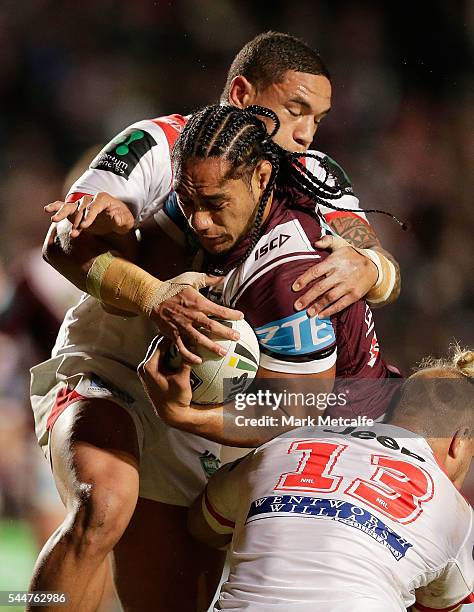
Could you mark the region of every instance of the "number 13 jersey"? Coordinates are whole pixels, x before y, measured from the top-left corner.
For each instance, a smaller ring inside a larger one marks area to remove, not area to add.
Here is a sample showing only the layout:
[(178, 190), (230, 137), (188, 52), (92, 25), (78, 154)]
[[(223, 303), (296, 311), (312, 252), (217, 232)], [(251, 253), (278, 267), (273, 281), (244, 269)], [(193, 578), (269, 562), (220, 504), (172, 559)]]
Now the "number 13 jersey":
[(421, 610), (447, 610), (464, 601), (471, 593), (474, 580), (472, 553), (473, 546), (472, 509), (439, 466), (427, 441), (404, 429), (389, 425), (377, 424), (369, 428), (323, 429), (300, 429), (275, 439), (252, 452), (242, 461), (222, 467), (208, 484), (203, 502), (204, 516), (214, 530), (223, 533), (234, 532), (231, 554), (230, 576), (224, 586), (216, 609), (283, 610), (290, 612), (321, 610), (328, 612), (402, 612), (417, 599)]

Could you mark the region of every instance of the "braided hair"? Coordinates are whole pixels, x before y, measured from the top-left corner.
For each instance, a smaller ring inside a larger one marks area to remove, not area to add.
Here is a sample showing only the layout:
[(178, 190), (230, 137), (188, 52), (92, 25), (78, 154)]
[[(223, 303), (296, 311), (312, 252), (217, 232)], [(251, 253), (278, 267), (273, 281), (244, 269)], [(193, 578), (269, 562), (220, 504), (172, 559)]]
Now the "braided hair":
[[(235, 266), (239, 265), (249, 256), (262, 234), (262, 224), (265, 207), (274, 188), (278, 176), (284, 173), (286, 179), (315, 202), (339, 211), (352, 211), (331, 204), (331, 200), (340, 199), (345, 193), (336, 176), (326, 169), (326, 177), (321, 181), (301, 163), (301, 157), (319, 157), (310, 153), (290, 153), (275, 143), (273, 139), (280, 126), (280, 121), (274, 112), (265, 107), (254, 105), (241, 109), (228, 105), (211, 105), (192, 115), (175, 144), (172, 153), (172, 159), (175, 181), (179, 183), (183, 165), (187, 160), (194, 159), (220, 158), (230, 162), (230, 169), (225, 178), (234, 179), (250, 176), (259, 161), (268, 160), (273, 167), (268, 183), (261, 196), (258, 205), (248, 248)], [(259, 117), (269, 118), (274, 124), (273, 130), (269, 133), (265, 124)], [(365, 212), (375, 212), (391, 216), (406, 230), (405, 225), (388, 212), (377, 210), (365, 210)], [(332, 178), (332, 185), (327, 181)]]

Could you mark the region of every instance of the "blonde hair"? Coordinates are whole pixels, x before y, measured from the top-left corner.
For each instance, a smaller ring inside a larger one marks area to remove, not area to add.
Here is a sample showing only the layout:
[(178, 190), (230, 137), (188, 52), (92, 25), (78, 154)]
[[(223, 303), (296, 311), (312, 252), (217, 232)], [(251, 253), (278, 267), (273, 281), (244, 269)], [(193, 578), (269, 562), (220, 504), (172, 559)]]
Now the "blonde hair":
[(422, 435), (427, 438), (435, 438), (450, 435), (457, 429), (466, 425), (473, 431), (474, 423), (474, 351), (462, 348), (456, 343), (450, 347), (449, 355), (444, 358), (429, 357), (424, 359), (402, 386), (398, 403), (393, 406), (385, 421), (395, 424), (399, 422), (405, 427)]
[(458, 376), (459, 378), (464, 377), (470, 379), (474, 378), (474, 351), (466, 348), (462, 348), (457, 342), (450, 347), (450, 354), (445, 358), (438, 358), (428, 357), (422, 360), (422, 361), (415, 371), (418, 372), (429, 369), (437, 369), (444, 370)]

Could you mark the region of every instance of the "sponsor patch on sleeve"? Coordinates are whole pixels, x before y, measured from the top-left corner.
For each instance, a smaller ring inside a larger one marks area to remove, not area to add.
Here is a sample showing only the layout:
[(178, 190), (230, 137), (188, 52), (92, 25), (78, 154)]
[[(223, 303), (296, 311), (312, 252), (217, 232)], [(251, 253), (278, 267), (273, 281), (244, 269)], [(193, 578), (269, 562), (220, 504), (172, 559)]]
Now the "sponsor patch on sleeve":
[(157, 144), (154, 138), (147, 132), (141, 129), (134, 128), (128, 130), (115, 139), (101, 151), (91, 164), (90, 168), (107, 171), (128, 180), (132, 171), (137, 165), (142, 157)]
[(328, 349), (335, 346), (336, 340), (334, 329), (330, 318), (320, 319), (316, 317), (308, 317), (306, 312), (299, 312), (255, 329), (262, 351), (288, 359), (292, 357), (297, 358), (307, 357), (312, 359), (316, 358), (315, 353), (323, 352), (327, 354)]

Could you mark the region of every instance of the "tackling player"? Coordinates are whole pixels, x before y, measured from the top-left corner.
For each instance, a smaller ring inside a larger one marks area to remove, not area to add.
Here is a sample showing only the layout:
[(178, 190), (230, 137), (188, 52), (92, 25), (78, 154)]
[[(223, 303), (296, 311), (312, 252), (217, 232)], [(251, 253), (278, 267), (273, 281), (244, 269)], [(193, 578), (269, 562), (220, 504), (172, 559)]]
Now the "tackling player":
[(401, 612), (414, 603), (413, 611), (427, 612), (460, 610), (462, 603), (473, 602), (474, 566), (472, 555), (474, 540), (473, 510), (459, 492), (474, 454), (474, 422), (473, 401), (474, 351), (457, 351), (452, 359), (427, 362), (405, 382), (400, 401), (386, 423), (362, 428), (297, 430), (268, 442), (242, 460), (224, 466), (214, 475), (190, 512), (189, 525), (195, 537), (210, 545), (222, 547), (231, 541), (230, 573), (214, 610), (279, 610), (301, 612), (320, 609), (329, 612)]
[[(72, 187), (66, 203), (56, 202), (46, 207), (47, 211), (57, 213), (51, 218), (56, 223), (68, 217), (73, 223), (71, 238), (87, 227), (98, 233), (126, 232), (159, 210), (167, 199), (172, 183), (170, 151), (187, 118), (177, 114), (156, 119), (140, 121), (124, 130), (93, 161), (89, 170)], [(309, 314), (333, 315), (364, 296), (375, 306), (387, 304), (397, 298), (400, 290), (400, 275), (397, 263), (381, 246), (359, 205), (346, 174), (331, 158), (315, 151), (315, 156), (306, 159), (307, 168), (323, 182), (328, 172), (335, 173), (342, 188), (337, 197), (327, 191), (319, 203), (319, 209), (334, 232), (355, 247), (369, 251), (358, 252), (345, 243), (326, 236), (318, 246), (335, 250), (327, 260), (311, 267), (293, 283), (293, 291), (301, 291), (314, 279), (320, 280), (295, 300), (295, 310), (300, 311), (311, 305)], [(235, 58), (230, 68), (221, 100), (241, 108), (254, 104), (270, 107), (278, 116), (282, 126), (276, 136), (276, 142), (289, 151), (304, 152), (310, 147), (319, 125), (330, 110), (332, 93), (329, 72), (318, 54), (297, 39), (285, 34), (270, 32), (260, 35), (245, 45)], [(165, 307), (161, 305), (162, 296), (140, 304), (139, 312), (152, 317), (162, 332), (176, 342), (182, 353), (192, 362), (198, 360), (185, 345), (199, 343), (218, 353), (218, 347), (196, 329), (202, 324), (202, 315), (216, 314), (212, 306), (192, 288), (192, 280), (190, 287), (182, 286), (179, 297), (168, 297)], [(46, 258), (63, 274), (83, 290), (89, 291), (70, 265), (56, 261), (49, 251)], [(226, 339), (230, 331), (214, 323), (214, 331)]]

